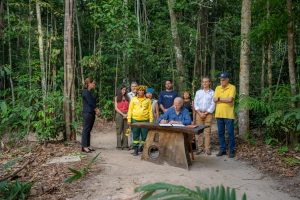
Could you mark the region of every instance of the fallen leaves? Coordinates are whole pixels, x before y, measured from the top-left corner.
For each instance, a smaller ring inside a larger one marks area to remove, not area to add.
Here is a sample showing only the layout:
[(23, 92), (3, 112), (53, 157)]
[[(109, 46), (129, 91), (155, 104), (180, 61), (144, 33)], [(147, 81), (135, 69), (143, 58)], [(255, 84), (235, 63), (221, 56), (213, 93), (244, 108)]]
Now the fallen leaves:
[(21, 181), (25, 181), (34, 182), (29, 199), (63, 199), (74, 195), (81, 189), (79, 184), (75, 182), (71, 184), (67, 183), (64, 183), (64, 179), (71, 175), (70, 171), (67, 169), (70, 167), (77, 169), (89, 162), (89, 158), (83, 157), (81, 161), (64, 163), (46, 164), (49, 159), (69, 155), (76, 155), (80, 154), (79, 150), (80, 150), (79, 144), (74, 143), (70, 143), (66, 145), (62, 143), (49, 143), (46, 145), (42, 145), (35, 143), (25, 143), (20, 146), (9, 149), (1, 155), (0, 166), (1, 166), (13, 159), (15, 163), (10, 163), (10, 168), (5, 169), (0, 167), (0, 179), (19, 169), (27, 162), (35, 158), (33, 162), (29, 163), (28, 165), (12, 178), (13, 179), (17, 178)]

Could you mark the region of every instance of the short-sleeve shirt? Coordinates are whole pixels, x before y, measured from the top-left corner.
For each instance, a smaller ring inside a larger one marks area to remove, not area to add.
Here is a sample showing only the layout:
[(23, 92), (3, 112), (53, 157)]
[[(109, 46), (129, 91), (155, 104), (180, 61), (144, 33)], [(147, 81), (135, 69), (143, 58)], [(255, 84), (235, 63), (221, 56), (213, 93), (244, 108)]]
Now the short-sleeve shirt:
[[(234, 119), (234, 103), (231, 104), (227, 103), (222, 103), (218, 102), (216, 103), (215, 118), (219, 118)], [(224, 88), (221, 86), (217, 86), (215, 90), (214, 97), (217, 98), (226, 98), (230, 97), (235, 98), (236, 92), (236, 88), (234, 85), (230, 84), (229, 84)]]
[(178, 95), (176, 91), (172, 90), (173, 91), (162, 91), (159, 95), (158, 104), (161, 104), (165, 107), (163, 108), (167, 109), (174, 105), (173, 104), (174, 100)]

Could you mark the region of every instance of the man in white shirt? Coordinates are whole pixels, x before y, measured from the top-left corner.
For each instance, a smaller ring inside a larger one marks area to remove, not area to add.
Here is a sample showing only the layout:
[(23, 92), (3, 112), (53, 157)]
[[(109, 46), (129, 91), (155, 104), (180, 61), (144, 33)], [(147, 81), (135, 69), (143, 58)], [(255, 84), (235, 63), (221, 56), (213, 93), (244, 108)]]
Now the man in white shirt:
[(138, 86), (137, 82), (133, 81), (131, 84), (131, 92), (130, 92), (127, 94), (130, 100), (131, 100), (132, 97), (136, 96), (137, 92), (137, 86)]
[(210, 85), (211, 83), (210, 78), (206, 77), (202, 78), (202, 89), (198, 90), (196, 93), (194, 101), (195, 117), (196, 117), (195, 122), (196, 125), (205, 125), (210, 126), (204, 130), (204, 135), (200, 133), (198, 140), (198, 152), (195, 154), (199, 155), (205, 148), (205, 152), (207, 155), (211, 155), (210, 138), (212, 120), (213, 116), (212, 113), (214, 112), (215, 108), (215, 103), (213, 99), (214, 95), (214, 90), (210, 89)]

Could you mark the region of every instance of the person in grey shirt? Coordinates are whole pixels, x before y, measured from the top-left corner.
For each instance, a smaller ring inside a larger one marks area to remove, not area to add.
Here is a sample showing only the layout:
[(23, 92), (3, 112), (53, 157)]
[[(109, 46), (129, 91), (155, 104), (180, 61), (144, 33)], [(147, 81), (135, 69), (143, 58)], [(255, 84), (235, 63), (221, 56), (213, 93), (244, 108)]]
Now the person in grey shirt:
[(213, 99), (214, 95), (214, 90), (210, 89), (210, 85), (211, 83), (210, 78), (206, 77), (202, 78), (202, 89), (198, 90), (196, 93), (194, 101), (195, 117), (196, 119), (194, 120), (196, 125), (205, 125), (209, 126), (208, 128), (204, 129), (204, 135), (200, 133), (198, 140), (198, 152), (195, 154), (199, 155), (204, 149), (206, 154), (207, 155), (211, 155), (210, 137), (211, 131), (211, 126), (213, 117), (212, 113), (214, 112), (215, 108), (215, 103)]

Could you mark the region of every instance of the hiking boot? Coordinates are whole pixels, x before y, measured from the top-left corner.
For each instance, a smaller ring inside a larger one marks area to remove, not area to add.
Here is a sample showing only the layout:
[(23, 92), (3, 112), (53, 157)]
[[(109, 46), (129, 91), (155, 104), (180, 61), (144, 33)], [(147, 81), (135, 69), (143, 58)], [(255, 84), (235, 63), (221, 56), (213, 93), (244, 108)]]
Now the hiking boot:
[(220, 151), (215, 155), (217, 156), (221, 156), (226, 155), (226, 151)]
[(133, 157), (134, 156), (138, 156), (138, 146), (134, 147)]
[(229, 154), (229, 158), (234, 158), (235, 156), (235, 152), (230, 152)]

